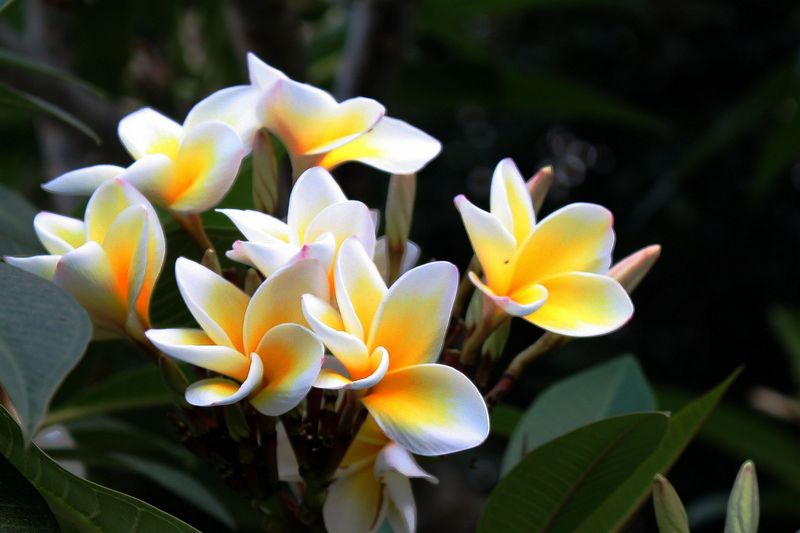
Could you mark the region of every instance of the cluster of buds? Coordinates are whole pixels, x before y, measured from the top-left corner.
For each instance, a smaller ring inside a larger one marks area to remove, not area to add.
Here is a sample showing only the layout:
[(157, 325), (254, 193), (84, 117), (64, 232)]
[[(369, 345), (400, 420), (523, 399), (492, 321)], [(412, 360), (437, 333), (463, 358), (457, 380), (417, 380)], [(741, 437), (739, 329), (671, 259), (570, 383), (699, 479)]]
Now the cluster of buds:
[[(195, 105), (181, 125), (147, 107), (121, 120), (118, 136), (135, 161), (127, 168), (102, 164), (70, 172), (43, 185), (56, 194), (91, 194), (83, 221), (49, 213), (38, 214), (34, 226), (49, 255), (5, 259), (9, 263), (52, 280), (72, 294), (91, 313), (97, 338), (127, 337), (156, 357), (173, 387), (181, 387), (181, 410), (192, 422), (195, 451), (205, 431), (222, 429), (233, 443), (249, 442), (271, 454), (262, 485), (270, 492), (280, 480), (293, 486), (295, 518), (308, 524), (319, 514), (329, 531), (373, 531), (386, 519), (395, 531), (414, 531), (416, 514), (409, 478), (435, 479), (418, 465), (413, 455), (439, 456), (481, 445), (489, 433), (488, 409), (482, 393), (492, 369), (481, 361), (498, 361), (511, 317), (519, 317), (561, 338), (604, 334), (622, 326), (634, 311), (625, 287), (609, 273), (614, 238), (611, 213), (596, 204), (572, 204), (537, 222), (534, 212), (546, 192), (550, 174), (545, 169), (527, 184), (511, 160), (500, 162), (491, 184), (491, 211), (483, 211), (461, 196), (455, 199), (477, 258), (459, 284), (459, 269), (444, 260), (417, 265), (422, 251), (409, 237), (417, 174), (440, 150), (440, 142), (403, 121), (385, 116), (384, 106), (368, 98), (355, 98), (339, 102), (323, 90), (296, 81), (249, 55), (250, 84), (222, 89)], [(164, 233), (155, 206), (178, 221), (211, 257), (214, 253), (200, 215), (219, 204), (238, 176), (241, 162), (252, 150), (255, 210), (219, 209), (243, 235), (224, 255), (247, 270), (244, 287), (223, 276), (217, 264), (178, 258), (173, 270), (181, 296), (199, 328), (153, 329), (148, 315), (151, 296), (165, 259)], [(377, 238), (378, 218), (364, 203), (347, 198), (329, 171), (345, 161), (358, 161), (392, 174), (386, 210), (386, 236)], [(273, 141), (286, 147), (293, 182), (285, 221), (275, 217), (280, 176)], [(628, 260), (626, 275), (641, 277), (653, 261)], [(175, 360), (198, 368), (199, 379), (189, 383)], [(472, 294), (471, 317), (465, 326), (461, 313)]]

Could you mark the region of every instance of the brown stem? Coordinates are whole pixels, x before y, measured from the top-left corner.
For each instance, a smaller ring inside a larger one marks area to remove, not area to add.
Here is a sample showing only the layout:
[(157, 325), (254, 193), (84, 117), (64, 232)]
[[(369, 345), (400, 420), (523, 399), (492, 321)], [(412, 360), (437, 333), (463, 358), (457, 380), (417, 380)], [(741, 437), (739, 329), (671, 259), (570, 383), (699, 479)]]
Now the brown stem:
[(201, 248), (204, 252), (208, 250), (215, 250), (214, 246), (206, 232), (201, 218), (199, 214), (188, 214), (186, 215), (170, 211), (170, 213), (173, 217)]
[(483, 344), (490, 335), (503, 323), (511, 317), (503, 312), (492, 308), (477, 325), (465, 341), (462, 348), (460, 362), (466, 367), (471, 367), (475, 366), (480, 356)]
[(482, 271), (481, 266), (476, 256), (473, 256), (465, 272), (460, 281), (453, 307), (452, 313), (452, 317), (457, 318), (461, 317), (468, 301), (475, 288), (468, 276), (469, 272), (473, 272), (480, 277)]

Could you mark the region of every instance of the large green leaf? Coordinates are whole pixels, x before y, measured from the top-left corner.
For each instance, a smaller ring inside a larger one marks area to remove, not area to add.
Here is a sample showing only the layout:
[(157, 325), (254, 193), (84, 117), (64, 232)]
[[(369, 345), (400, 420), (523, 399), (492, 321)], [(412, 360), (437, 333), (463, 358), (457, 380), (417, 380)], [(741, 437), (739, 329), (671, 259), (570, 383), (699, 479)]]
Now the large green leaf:
[(6, 264), (0, 264), (0, 353), (0, 383), (8, 393), (21, 421), (24, 434), (30, 437), (44, 415), (50, 400), (57, 387), (82, 356), (91, 337), (92, 328), (88, 315), (74, 299), (60, 288), (48, 281)]
[(541, 393), (527, 410), (512, 434), (503, 459), (502, 472), (507, 473), (524, 457), (539, 446), (574, 429), (605, 418), (635, 412), (654, 411), (656, 407), (655, 399), (637, 361), (632, 356), (623, 356), (573, 375), (551, 386)]
[[(586, 518), (597, 508), (603, 506), (610, 488), (622, 483), (637, 469), (638, 465), (656, 450), (667, 428), (667, 417), (660, 413), (640, 413), (610, 418), (577, 429), (534, 450), (501, 481), (490, 496), (478, 527), (478, 533), (504, 532), (572, 532), (587, 524)], [(589, 528), (601, 532), (603, 528)]]
[(0, 409), (0, 451), (34, 486), (45, 499), (61, 525), (62, 529), (108, 533), (123, 532), (159, 533), (197, 531), (186, 523), (137, 499), (74, 476), (62, 468), (34, 445), (26, 447), (19, 428), (5, 410)]
[(47, 114), (60, 120), (79, 131), (91, 139), (97, 144), (102, 144), (99, 136), (85, 123), (67, 111), (57, 106), (38, 97), (16, 89), (4, 83), (0, 83), (0, 105), (4, 105), (22, 108)]
[(61, 423), (94, 415), (111, 413), (120, 411), (167, 405), (172, 402), (157, 365), (147, 365), (122, 371), (97, 384), (88, 387), (80, 391), (73, 396), (63, 400), (48, 414), (43, 423), (47, 425)]
[(96, 96), (102, 96), (102, 91), (93, 85), (68, 72), (31, 58), (20, 55), (6, 49), (0, 49), (0, 63), (17, 68), (37, 73), (58, 80), (74, 84), (94, 93)]
[(4, 532), (34, 532), (45, 533), (49, 532), (58, 533), (59, 529), (58, 524), (44, 499), (29, 482), (5, 457), (0, 456), (0, 530)]
[(666, 434), (657, 449), (643, 461), (637, 470), (623, 482), (618, 484), (603, 503), (586, 519), (582, 528), (575, 531), (619, 531), (647, 498), (650, 493), (654, 476), (658, 473), (666, 474), (671, 467), (710, 416), (722, 397), (742, 369), (738, 369), (712, 390), (678, 411), (670, 417)]
[(0, 255), (21, 255), (36, 254), (44, 252), (33, 228), (33, 219), (36, 214), (36, 210), (24, 197), (12, 190), (0, 185)]

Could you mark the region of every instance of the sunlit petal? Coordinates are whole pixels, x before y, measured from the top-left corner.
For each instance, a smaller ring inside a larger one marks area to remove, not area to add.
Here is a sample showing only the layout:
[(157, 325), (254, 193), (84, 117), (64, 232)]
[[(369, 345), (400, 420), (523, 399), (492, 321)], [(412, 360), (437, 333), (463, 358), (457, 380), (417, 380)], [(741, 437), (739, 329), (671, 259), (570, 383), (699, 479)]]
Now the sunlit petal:
[(266, 244), (262, 243), (247, 241), (234, 241), (232, 250), (226, 252), (226, 256), (231, 259), (254, 267), (258, 270), (267, 278), (283, 266), (290, 262), (297, 255), (301, 248), (300, 246), (283, 243)]
[(208, 406), (233, 404), (245, 398), (257, 389), (262, 384), (262, 373), (263, 369), (261, 360), (257, 354), (251, 354), (250, 368), (245, 381), (240, 384), (227, 378), (214, 378), (202, 380), (191, 384), (185, 392), (186, 401), (192, 405), (204, 407)]
[(380, 381), (385, 375), (389, 367), (390, 360), (388, 352), (382, 347), (378, 347), (372, 352), (367, 360), (366, 365), (369, 370), (368, 372), (362, 372), (357, 379), (350, 379), (340, 372), (325, 367), (313, 386), (324, 389), (349, 389), (353, 390), (366, 389), (371, 387)]
[(119, 177), (134, 187), (154, 204), (164, 207), (169, 207), (173, 199), (168, 193), (175, 167), (173, 159), (161, 154), (151, 154), (142, 157), (126, 169)]
[(316, 165), (331, 169), (346, 161), (358, 161), (390, 173), (403, 174), (411, 174), (419, 171), (441, 151), (441, 144), (431, 136), (401, 120), (388, 117), (383, 117), (371, 130), (349, 142), (317, 157)]
[(357, 238), (348, 238), (341, 246), (337, 259), (334, 275), (337, 301), (345, 328), (349, 332), (362, 339), (366, 337), (373, 322), (374, 316), (388, 290), (375, 265), (371, 260), (361, 241)]
[(175, 161), (174, 172), (165, 195), (171, 199), (170, 206), (175, 212), (196, 213), (208, 210), (217, 204), (230, 189), (236, 177), (246, 150), (236, 132), (227, 124), (217, 121), (203, 122), (195, 128), (187, 130)]
[(264, 334), (278, 324), (289, 323), (307, 325), (301, 306), (301, 297), (305, 294), (310, 294), (326, 300), (329, 298), (329, 286), (326, 272), (320, 263), (312, 258), (294, 263), (279, 270), (266, 279), (253, 295), (244, 318), (244, 344), (248, 353), (256, 350)]
[(223, 214), (228, 217), (248, 241), (265, 243), (282, 242), (289, 242), (289, 234), (290, 230), (287, 224), (269, 215), (253, 210), (223, 209), (217, 209), (216, 211)]
[(501, 161), (495, 169), (491, 184), (490, 211), (502, 222), (504, 226), (514, 237), (518, 245), (522, 244), (530, 233), (534, 226), (534, 214), (532, 201), (524, 180), (514, 161), (508, 158)]
[(228, 376), (240, 381), (246, 380), (250, 365), (250, 358), (229, 347), (216, 345), (201, 329), (193, 329), (175, 328), (173, 329), (152, 329), (145, 332), (146, 337), (160, 350), (171, 357), (187, 363)]
[(322, 210), (331, 205), (346, 201), (346, 197), (339, 186), (327, 171), (318, 167), (314, 167), (303, 173), (296, 182), (290, 195), (287, 220), (289, 226), (295, 233), (299, 240), (306, 234), (306, 229), (311, 222)]
[(50, 212), (40, 212), (35, 217), (33, 223), (38, 238), (49, 253), (57, 255), (62, 255), (78, 247), (86, 242), (86, 230), (83, 221)]
[(365, 467), (351, 472), (338, 478), (331, 484), (323, 508), (323, 517), (326, 529), (330, 533), (371, 533), (378, 529), (382, 523), (384, 518), (386, 505), (383, 499), (383, 491), (380, 481), (376, 479), (371, 469)]
[(116, 292), (126, 301), (128, 310), (133, 310), (145, 277), (147, 266), (147, 252), (148, 220), (146, 208), (142, 205), (133, 205), (121, 212), (110, 226), (102, 245), (108, 259), (114, 279)]
[(358, 237), (370, 258), (374, 252), (375, 240), (375, 228), (368, 207), (361, 202), (352, 200), (333, 204), (323, 209), (310, 223), (306, 229), (303, 242), (308, 243), (315, 241), (321, 235), (328, 233), (333, 235), (337, 244), (352, 236)]
[(479, 390), (462, 374), (449, 366), (433, 364), (422, 364), (390, 371), (369, 392), (362, 401), (386, 435), (401, 446), (413, 453), (421, 455), (441, 455), (471, 448), (483, 442), (489, 433), (488, 411)]
[(53, 280), (57, 265), (61, 257), (54, 255), (38, 255), (40, 256), (22, 257), (18, 257), (4, 256), (3, 259), (6, 263), (48, 280)]
[(303, 295), (302, 300), (302, 309), (306, 319), (320, 339), (345, 367), (352, 378), (356, 379), (367, 376), (372, 373), (373, 368), (369, 364), (369, 353), (365, 344), (360, 338), (344, 330), (344, 325), (338, 311), (328, 304), (326, 299), (322, 299), (311, 295)]
[(88, 195), (95, 191), (101, 184), (120, 175), (125, 169), (121, 167), (112, 165), (96, 165), (68, 172), (42, 185), (43, 189), (52, 193), (82, 195)]
[(267, 64), (251, 52), (248, 52), (247, 59), (249, 77), (251, 84), (263, 89), (271, 87), (277, 81), (281, 79), (287, 79), (287, 76), (281, 71)]
[(611, 263), (611, 253), (614, 245), (613, 216), (606, 208), (595, 204), (575, 203), (561, 208), (538, 223), (527, 241), (523, 244), (515, 263), (515, 269), (511, 286), (511, 290), (528, 285), (550, 275), (568, 272), (587, 272), (606, 273)]
[(184, 122), (184, 128), (193, 128), (204, 122), (214, 120), (226, 123), (236, 131), (245, 147), (249, 150), (252, 145), (254, 134), (260, 126), (256, 114), (257, 105), (264, 92), (257, 87), (248, 85), (229, 87), (216, 91), (196, 104), (189, 112)]
[(507, 314), (513, 316), (523, 317), (532, 313), (541, 307), (545, 303), (548, 294), (547, 290), (543, 285), (533, 284), (517, 291), (512, 296), (500, 296), (495, 294), (492, 289), (483, 283), (473, 272), (469, 272), (469, 278), (473, 284), (495, 304)]
[(90, 198), (86, 206), (84, 221), (88, 239), (100, 243), (104, 241), (109, 228), (119, 214), (130, 206), (139, 204), (149, 206), (148, 200), (133, 186), (121, 179), (113, 179), (100, 186)]
[(525, 317), (525, 319), (546, 330), (565, 335), (580, 337), (606, 334), (619, 328), (629, 320), (633, 312), (633, 304), (623, 287), (615, 280), (606, 276), (588, 273), (568, 273), (552, 276), (541, 281), (548, 291), (547, 301), (539, 310)]
[(263, 123), (269, 130), (279, 136), (292, 154), (301, 155), (325, 152), (350, 141), (373, 127), (383, 115), (385, 110), (381, 104), (368, 98), (353, 98), (339, 103), (328, 93), (316, 87), (286, 79), (276, 81), (260, 104), (263, 115)]
[(304, 327), (294, 324), (281, 324), (269, 330), (263, 337), (256, 351), (260, 356), (263, 364), (264, 388), (249, 401), (261, 413), (268, 416), (278, 416), (295, 407), (309, 392), (320, 371), (324, 353), (324, 348), (317, 338)]
[(512, 275), (514, 266), (513, 261), (516, 251), (516, 243), (514, 237), (503, 225), (499, 219), (490, 213), (476, 207), (462, 195), (455, 198), (455, 203), (461, 215), (473, 249), (486, 275), (487, 283), (496, 293), (501, 294), (506, 291)]
[(242, 338), (242, 326), (250, 298), (237, 287), (205, 267), (182, 257), (176, 261), (175, 270), (176, 280), (181, 294), (189, 310), (203, 330), (216, 344), (230, 347), (244, 353)]
[(149, 154), (160, 153), (172, 158), (176, 155), (180, 143), (182, 132), (181, 126), (172, 120), (150, 108), (143, 108), (124, 117), (118, 125), (118, 132), (120, 139), (125, 147), (135, 160)]
[(438, 358), (447, 328), (459, 280), (457, 267), (448, 262), (433, 262), (415, 268), (402, 275), (389, 289), (374, 318), (367, 345), (371, 347), (384, 346), (390, 353), (390, 368), (394, 370), (410, 365), (432, 362)]

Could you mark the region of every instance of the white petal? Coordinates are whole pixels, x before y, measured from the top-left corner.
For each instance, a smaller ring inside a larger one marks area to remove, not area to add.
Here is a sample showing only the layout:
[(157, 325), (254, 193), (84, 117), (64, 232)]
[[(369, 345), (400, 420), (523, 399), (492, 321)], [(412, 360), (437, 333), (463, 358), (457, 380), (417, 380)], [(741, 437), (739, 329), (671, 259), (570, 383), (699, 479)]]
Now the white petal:
[(358, 379), (352, 380), (344, 374), (328, 368), (323, 368), (314, 384), (318, 388), (336, 390), (342, 389), (349, 390), (354, 390), (367, 389), (373, 386), (381, 380), (385, 375), (389, 367), (389, 354), (384, 348), (379, 347), (374, 350), (369, 359), (368, 364), (372, 369), (371, 373), (365, 375)]
[(250, 366), (249, 358), (229, 347), (216, 345), (202, 330), (194, 329), (173, 328), (175, 329), (151, 329), (146, 332), (147, 338), (160, 350), (171, 357), (239, 380), (245, 380)]
[(252, 146), (255, 133), (260, 126), (256, 114), (256, 107), (263, 93), (259, 88), (247, 85), (224, 88), (213, 93), (196, 104), (189, 112), (184, 122), (184, 128), (190, 129), (197, 126), (203, 122), (214, 120), (226, 123), (236, 131), (248, 152)]
[(252, 354), (249, 372), (244, 382), (240, 384), (226, 378), (214, 378), (202, 380), (191, 384), (187, 389), (185, 395), (186, 401), (192, 405), (200, 406), (228, 405), (240, 401), (256, 390), (262, 384), (262, 362), (257, 354)]
[(468, 277), (473, 284), (496, 305), (506, 313), (511, 316), (524, 317), (534, 312), (544, 305), (547, 299), (548, 291), (544, 286), (537, 284), (530, 285), (523, 291), (516, 291), (514, 296), (498, 296), (476, 276), (474, 272), (469, 272)]
[(37, 236), (49, 254), (62, 255), (80, 246), (86, 242), (86, 230), (83, 221), (50, 212), (40, 212), (35, 217), (33, 223)]
[(341, 246), (337, 258), (334, 276), (337, 300), (343, 323), (347, 331), (362, 339), (367, 337), (375, 315), (387, 291), (387, 288), (377, 269), (361, 242), (358, 238), (348, 238)]
[(295, 233), (298, 239), (303, 237), (309, 224), (323, 209), (333, 204), (346, 201), (346, 197), (332, 176), (324, 169), (316, 167), (308, 170), (301, 175), (296, 182), (290, 195), (287, 220), (288, 225)]
[(38, 255), (40, 256), (22, 257), (18, 257), (4, 256), (3, 259), (6, 263), (48, 280), (52, 281), (54, 276), (57, 265), (61, 257), (56, 255)]
[(302, 309), (305, 317), (311, 327), (329, 349), (345, 367), (352, 376), (356, 379), (370, 375), (373, 369), (369, 364), (369, 354), (366, 346), (362, 340), (354, 335), (345, 331), (340, 315), (326, 300), (310, 295), (303, 295), (302, 300)]
[(84, 217), (87, 239), (100, 243), (104, 241), (110, 227), (121, 212), (133, 205), (143, 205), (147, 208), (152, 209), (146, 198), (132, 185), (121, 179), (113, 179), (102, 184), (92, 195), (87, 204)]
[(323, 515), (325, 526), (329, 533), (371, 533), (380, 527), (384, 519), (386, 506), (380, 481), (376, 479), (370, 468), (361, 468), (338, 478), (331, 484), (323, 508)]
[(532, 201), (524, 180), (515, 163), (508, 158), (501, 161), (495, 169), (491, 184), (490, 211), (501, 221), (508, 232), (514, 235), (517, 244), (523, 243), (534, 227), (534, 214)]
[(289, 228), (287, 224), (269, 215), (253, 210), (223, 209), (217, 209), (216, 211), (223, 214), (229, 218), (240, 232), (244, 235), (247, 240), (255, 242), (269, 243), (278, 242), (289, 242)]
[(380, 477), (389, 471), (393, 471), (403, 475), (405, 477), (422, 478), (432, 483), (438, 483), (437, 478), (427, 472), (418, 465), (412, 454), (397, 444), (390, 441), (381, 451), (375, 461), (374, 470), (377, 477)]
[(303, 243), (309, 243), (318, 239), (320, 235), (328, 233), (333, 235), (337, 244), (341, 244), (346, 239), (350, 237), (357, 237), (371, 259), (374, 252), (375, 240), (375, 228), (367, 206), (360, 201), (345, 201), (328, 206), (318, 213), (308, 225), (303, 239)]
[(148, 154), (161, 153), (171, 157), (177, 152), (182, 134), (182, 127), (172, 120), (150, 108), (143, 108), (124, 117), (118, 125), (118, 132), (120, 139), (125, 147), (134, 159), (138, 159)]
[(269, 65), (260, 59), (250, 51), (247, 55), (248, 70), (251, 84), (262, 89), (267, 89), (272, 86), (275, 82), (281, 79), (287, 79), (287, 76), (279, 70)]
[(121, 167), (112, 165), (96, 165), (68, 172), (42, 185), (42, 188), (48, 192), (62, 194), (86, 195), (91, 194), (104, 182), (119, 176), (125, 169)]
[[(377, 239), (375, 248), (374, 261), (383, 279), (387, 280), (388, 274), (387, 238), (384, 236)], [(420, 246), (411, 241), (406, 241), (406, 246), (401, 261), (401, 268), (399, 274), (403, 274), (415, 266), (419, 260), (421, 253)]]
[(414, 533), (416, 530), (416, 509), (411, 484), (408, 478), (394, 472), (389, 472), (384, 475), (382, 480), (385, 488), (385, 493), (388, 501), (387, 510), (387, 520), (392, 530), (396, 533)]

